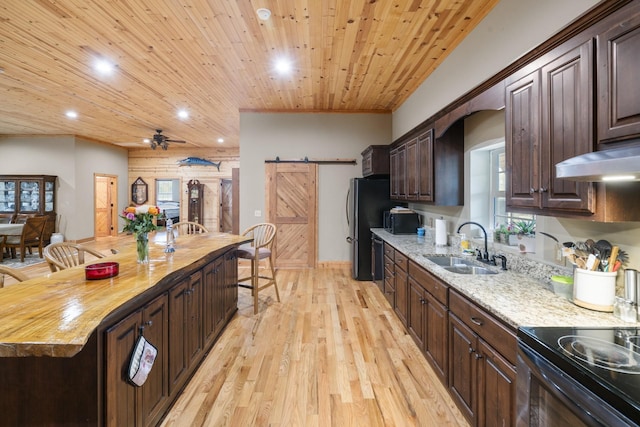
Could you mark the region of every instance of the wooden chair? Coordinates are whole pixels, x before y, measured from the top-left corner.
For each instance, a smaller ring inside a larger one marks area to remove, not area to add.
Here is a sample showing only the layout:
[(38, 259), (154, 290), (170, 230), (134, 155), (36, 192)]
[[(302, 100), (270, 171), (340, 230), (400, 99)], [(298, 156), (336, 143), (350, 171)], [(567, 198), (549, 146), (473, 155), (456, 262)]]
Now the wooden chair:
[(4, 235), (2, 236), (0, 236), (0, 262), (2, 262), (4, 256), (5, 250), (6, 236)]
[[(238, 279), (238, 286), (251, 289), (254, 302), (254, 314), (258, 313), (258, 293), (271, 285), (275, 287), (277, 301), (280, 302), (279, 293), (275, 276), (274, 262), (272, 257), (273, 253), (272, 249), (276, 234), (276, 229), (275, 225), (268, 223), (261, 223), (253, 226), (245, 230), (242, 234), (244, 236), (251, 236), (254, 241), (239, 246), (237, 254), (239, 259), (247, 259), (251, 261), (251, 275)], [(260, 275), (260, 260), (268, 261), (271, 275)], [(251, 281), (251, 285), (241, 284), (241, 282)], [(260, 284), (260, 279), (266, 280), (266, 283)]]
[(21, 282), (29, 279), (30, 278), (16, 269), (11, 268), (2, 266), (0, 266), (0, 288), (4, 287), (4, 282), (5, 274), (12, 277), (19, 282)]
[(52, 272), (54, 272), (68, 268), (84, 264), (86, 262), (85, 255), (89, 254), (96, 258), (103, 258), (106, 256), (99, 252), (84, 246), (80, 244), (67, 242), (51, 243), (44, 248), (44, 256)]
[(172, 225), (173, 232), (175, 237), (185, 234), (189, 234), (208, 233), (209, 231), (207, 228), (200, 224), (195, 222), (186, 221), (182, 221), (176, 223)]
[(43, 258), (43, 233), (46, 222), (48, 218), (45, 216), (35, 216), (26, 218), (21, 236), (7, 236), (5, 246), (11, 250), (11, 258), (15, 257), (15, 251), (18, 247), (20, 250), (20, 254), (21, 262), (24, 262), (25, 253), (27, 249), (32, 254), (32, 247), (38, 247), (40, 257)]

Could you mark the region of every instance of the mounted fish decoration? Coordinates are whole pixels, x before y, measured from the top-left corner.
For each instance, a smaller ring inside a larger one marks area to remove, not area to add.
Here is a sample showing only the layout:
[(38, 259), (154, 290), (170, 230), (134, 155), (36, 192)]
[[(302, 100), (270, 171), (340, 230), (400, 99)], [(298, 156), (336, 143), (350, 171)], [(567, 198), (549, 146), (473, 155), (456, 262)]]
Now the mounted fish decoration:
[(180, 160), (177, 162), (179, 166), (215, 166), (219, 172), (220, 170), (221, 161), (216, 163), (208, 160), (196, 157), (187, 157), (187, 158)]

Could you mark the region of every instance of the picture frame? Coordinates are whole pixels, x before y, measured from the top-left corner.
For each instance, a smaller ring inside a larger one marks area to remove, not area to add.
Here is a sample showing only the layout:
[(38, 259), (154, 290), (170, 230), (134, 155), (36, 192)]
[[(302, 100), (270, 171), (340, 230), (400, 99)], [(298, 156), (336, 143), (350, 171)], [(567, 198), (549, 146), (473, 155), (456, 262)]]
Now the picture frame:
[(134, 204), (140, 205), (144, 204), (148, 199), (148, 186), (142, 178), (138, 177), (133, 183), (131, 187), (131, 199)]

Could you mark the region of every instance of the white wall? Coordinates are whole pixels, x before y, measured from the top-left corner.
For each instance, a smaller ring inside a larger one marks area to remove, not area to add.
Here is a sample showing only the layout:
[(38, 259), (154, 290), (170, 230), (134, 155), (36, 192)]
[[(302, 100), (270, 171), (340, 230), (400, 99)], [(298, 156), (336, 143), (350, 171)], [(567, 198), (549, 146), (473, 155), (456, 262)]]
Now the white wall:
[[(357, 159), (357, 165), (320, 165), (318, 184), (318, 261), (349, 261), (349, 246), (345, 241), (348, 231), (345, 215), (346, 197), (350, 178), (361, 176), (361, 152), (369, 145), (386, 145), (391, 141), (391, 114), (270, 113), (240, 113), (240, 230), (264, 220), (265, 210), (265, 160), (275, 159), (277, 155), (282, 159), (301, 159), (305, 157), (319, 159)], [(261, 217), (254, 217), (255, 210), (263, 212)]]
[(40, 137), (28, 136), (30, 137), (2, 136), (0, 140), (0, 151), (2, 160), (0, 168), (0, 174), (42, 174), (58, 176), (56, 208), (59, 223), (58, 230), (64, 234), (66, 239), (77, 240), (92, 238), (94, 234), (93, 195), (93, 173), (101, 173), (119, 176), (118, 200), (119, 206), (126, 206), (127, 194), (127, 173), (128, 165), (127, 150), (118, 147), (79, 140), (72, 136)]

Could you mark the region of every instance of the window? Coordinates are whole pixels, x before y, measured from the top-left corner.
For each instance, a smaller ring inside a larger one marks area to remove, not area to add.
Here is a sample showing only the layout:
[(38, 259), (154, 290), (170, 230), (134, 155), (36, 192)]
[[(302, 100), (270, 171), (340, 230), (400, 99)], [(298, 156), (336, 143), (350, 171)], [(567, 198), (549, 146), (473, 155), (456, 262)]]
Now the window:
[(491, 174), (490, 197), (491, 203), (490, 203), (492, 223), (492, 228), (497, 229), (502, 225), (508, 226), (511, 223), (522, 220), (527, 221), (535, 221), (536, 215), (506, 212), (506, 178), (505, 155), (505, 149), (502, 147), (490, 150), (490, 166)]
[(175, 179), (156, 179), (156, 201), (159, 202), (166, 201), (170, 201), (179, 202), (179, 180)]

